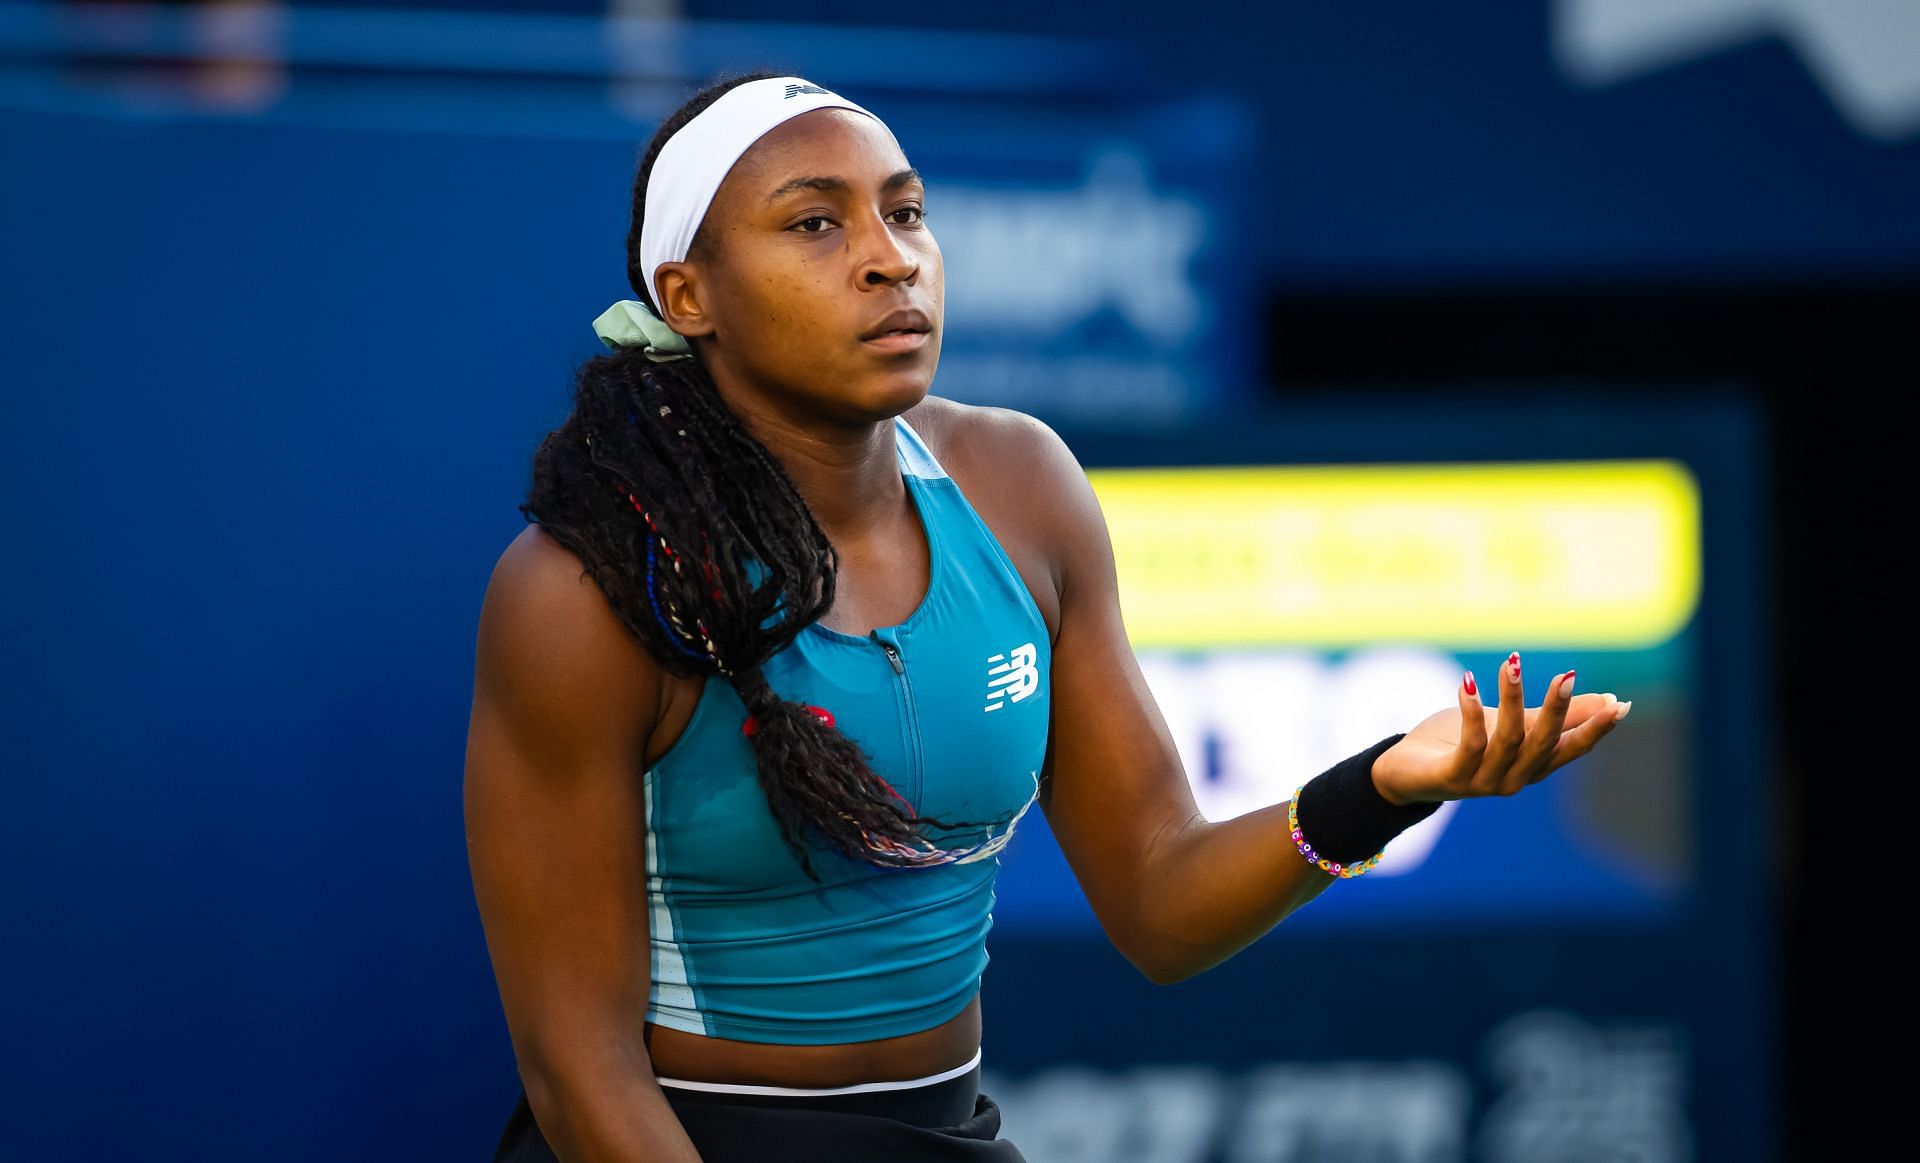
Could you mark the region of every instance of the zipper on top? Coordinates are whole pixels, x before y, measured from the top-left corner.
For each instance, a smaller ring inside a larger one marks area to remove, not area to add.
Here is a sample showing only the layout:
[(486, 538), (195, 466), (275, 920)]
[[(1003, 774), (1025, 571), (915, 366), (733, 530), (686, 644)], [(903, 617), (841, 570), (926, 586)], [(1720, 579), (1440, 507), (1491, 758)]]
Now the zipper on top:
[(913, 802), (916, 813), (923, 814), (920, 803), (924, 780), (921, 739), (911, 685), (895, 635), (897, 628), (877, 628), (869, 635), (881, 648), (894, 672), (898, 676), (904, 725), (904, 734), (911, 760), (908, 798)]

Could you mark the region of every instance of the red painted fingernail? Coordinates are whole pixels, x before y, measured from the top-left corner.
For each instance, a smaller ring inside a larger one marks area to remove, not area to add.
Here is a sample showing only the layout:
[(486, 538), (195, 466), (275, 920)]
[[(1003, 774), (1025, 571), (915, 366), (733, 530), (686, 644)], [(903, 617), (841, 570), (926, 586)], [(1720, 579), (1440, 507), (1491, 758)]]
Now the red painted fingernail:
[(1574, 682), (1575, 671), (1571, 670), (1565, 674), (1563, 681), (1563, 693), (1570, 695), (1571, 694)]
[(1473, 673), (1469, 670), (1464, 673), (1464, 686), (1467, 693), (1470, 697), (1477, 697), (1477, 687)]
[(1509, 655), (1508, 664), (1511, 677), (1516, 682), (1520, 680), (1521, 671), (1519, 655), (1517, 651)]

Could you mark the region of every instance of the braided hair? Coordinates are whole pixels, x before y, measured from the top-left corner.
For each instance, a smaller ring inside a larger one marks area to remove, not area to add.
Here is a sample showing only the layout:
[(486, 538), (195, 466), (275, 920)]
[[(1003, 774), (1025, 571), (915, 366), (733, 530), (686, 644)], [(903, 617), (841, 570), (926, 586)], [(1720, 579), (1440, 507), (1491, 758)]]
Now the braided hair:
[[(751, 714), (744, 724), (768, 807), (807, 876), (820, 882), (801, 838), (808, 823), (841, 853), (877, 866), (899, 868), (981, 859), (1004, 845), (1006, 834), (965, 848), (942, 849), (917, 831), (923, 823), (957, 829), (981, 825), (922, 816), (874, 770), (864, 748), (834, 725), (830, 714), (780, 697), (764, 676), (761, 666), (833, 605), (838, 556), (781, 462), (750, 434), (722, 400), (702, 357), (655, 363), (634, 347), (589, 357), (575, 372), (573, 412), (535, 451), (530, 491), (519, 510), (580, 559), (625, 628), (667, 672), (683, 677), (720, 676), (730, 682)], [(666, 118), (647, 149), (634, 183), (626, 274), (635, 293), (658, 313), (639, 254), (648, 180), (663, 145), (679, 129), (733, 86), (783, 73), (759, 72), (713, 82)], [(690, 245), (694, 254), (713, 257), (704, 224)]]

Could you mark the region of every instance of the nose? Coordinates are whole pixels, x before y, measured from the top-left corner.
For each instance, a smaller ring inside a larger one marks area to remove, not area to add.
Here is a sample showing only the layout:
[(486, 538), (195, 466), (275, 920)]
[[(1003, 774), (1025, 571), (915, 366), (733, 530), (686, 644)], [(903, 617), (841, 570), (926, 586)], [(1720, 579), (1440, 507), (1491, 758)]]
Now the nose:
[(881, 284), (912, 281), (919, 273), (920, 261), (914, 249), (899, 237), (893, 224), (883, 218), (873, 217), (854, 244), (866, 248), (867, 256), (862, 263), (859, 277), (863, 284)]

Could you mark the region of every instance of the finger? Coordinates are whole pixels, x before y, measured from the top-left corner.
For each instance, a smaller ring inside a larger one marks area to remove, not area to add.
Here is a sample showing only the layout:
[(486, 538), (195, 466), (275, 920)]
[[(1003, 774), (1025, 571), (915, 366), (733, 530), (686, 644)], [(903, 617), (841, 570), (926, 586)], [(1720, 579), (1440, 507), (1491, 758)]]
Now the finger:
[(1588, 753), (1625, 718), (1632, 705), (1630, 701), (1619, 701), (1609, 694), (1604, 697), (1610, 701), (1605, 710), (1592, 716), (1579, 727), (1564, 732), (1552, 752), (1545, 770), (1535, 777), (1532, 782), (1537, 782), (1566, 764)]
[(1571, 670), (1554, 676), (1548, 685), (1546, 693), (1511, 767), (1502, 784), (1502, 794), (1513, 795), (1545, 773), (1550, 756), (1561, 737), (1567, 710), (1571, 703), (1575, 672)]
[(1474, 791), (1480, 795), (1499, 794), (1507, 773), (1525, 738), (1525, 710), (1519, 653), (1515, 650), (1501, 665), (1499, 675), (1499, 704), (1487, 750), (1475, 778)]
[(1453, 777), (1455, 785), (1460, 788), (1470, 788), (1473, 776), (1479, 767), (1487, 747), (1488, 733), (1484, 707), (1480, 701), (1476, 678), (1471, 670), (1466, 670), (1457, 690), (1461, 719), (1460, 739), (1457, 747)]
[[(1563, 727), (1568, 729), (1580, 726), (1594, 715), (1602, 713), (1611, 714), (1612, 708), (1618, 705), (1618, 700), (1610, 693), (1575, 693), (1566, 712)], [(1530, 710), (1528, 726), (1531, 730), (1534, 711)]]

